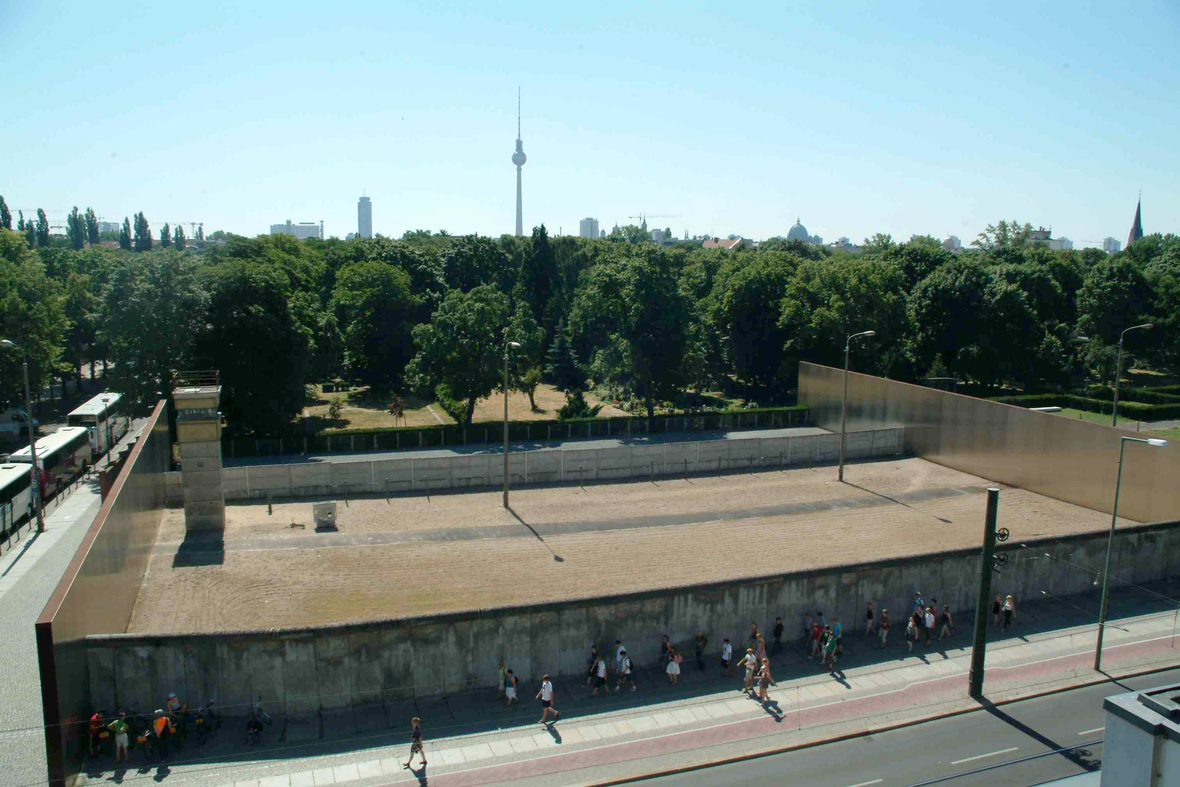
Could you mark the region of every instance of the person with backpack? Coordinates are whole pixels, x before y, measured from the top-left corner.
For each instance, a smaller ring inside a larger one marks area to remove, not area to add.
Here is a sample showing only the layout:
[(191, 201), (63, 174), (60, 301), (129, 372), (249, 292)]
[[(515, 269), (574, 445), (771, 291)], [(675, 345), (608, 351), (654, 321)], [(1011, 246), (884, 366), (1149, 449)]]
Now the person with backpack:
[(680, 654), (677, 652), (675, 647), (670, 647), (666, 672), (672, 685), (676, 684), (681, 671), (680, 665), (682, 660)]
[(632, 663), (625, 650), (620, 653), (622, 657), (618, 679), (617, 690), (622, 691), (623, 684), (629, 680), (632, 692), (636, 692), (636, 687), (632, 667)]
[(505, 693), (507, 700), (505, 707), (511, 706), (514, 702), (518, 702), (518, 680), (514, 674), (512, 669), (508, 669), (506, 672)]

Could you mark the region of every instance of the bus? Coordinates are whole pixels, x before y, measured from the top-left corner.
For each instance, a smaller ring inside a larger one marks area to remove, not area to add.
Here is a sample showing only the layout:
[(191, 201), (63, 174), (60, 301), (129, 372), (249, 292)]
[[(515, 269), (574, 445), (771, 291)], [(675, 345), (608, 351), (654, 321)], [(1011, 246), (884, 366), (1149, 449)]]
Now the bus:
[[(92, 461), (90, 434), (88, 428), (66, 426), (51, 434), (36, 441), (37, 459), (40, 469), (40, 485), (41, 499), (47, 501), (74, 478), (88, 468)], [(10, 456), (9, 463), (32, 464), (30, 447), (26, 446)]]
[(9, 463), (0, 464), (0, 533), (9, 534), (32, 516), (34, 503), (30, 469), (28, 464)]
[(110, 392), (100, 394), (68, 413), (68, 425), (84, 427), (90, 431), (92, 455), (99, 456), (105, 454), (127, 433), (130, 423), (130, 418), (123, 414), (120, 402), (121, 394)]

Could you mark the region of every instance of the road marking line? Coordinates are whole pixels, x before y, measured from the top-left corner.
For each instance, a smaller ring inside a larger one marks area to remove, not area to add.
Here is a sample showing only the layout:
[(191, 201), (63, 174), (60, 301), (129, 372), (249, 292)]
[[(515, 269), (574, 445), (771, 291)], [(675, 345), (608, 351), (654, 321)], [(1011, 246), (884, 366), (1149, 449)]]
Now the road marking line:
[(950, 762), (951, 765), (956, 765), (973, 761), (1001, 754), (1017, 751), (1019, 747), (1011, 747), (1006, 749), (992, 752)]
[(1079, 732), (1078, 735), (1081, 736), (1087, 735), (1098, 732), (1104, 732), (1106, 728), (1102, 727), (1097, 728), (1085, 731)]
[(884, 780), (880, 779), (875, 780), (866, 782), (859, 783), (854, 785), (850, 785), (850, 787), (869, 787), (869, 785), (873, 785), (881, 783)]

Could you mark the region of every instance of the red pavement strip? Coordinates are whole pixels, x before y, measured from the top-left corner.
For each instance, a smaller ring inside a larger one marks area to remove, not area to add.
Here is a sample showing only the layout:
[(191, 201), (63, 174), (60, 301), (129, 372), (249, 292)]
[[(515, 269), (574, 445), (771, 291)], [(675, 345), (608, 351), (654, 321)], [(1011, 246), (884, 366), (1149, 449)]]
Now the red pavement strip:
[[(726, 722), (710, 727), (655, 737), (629, 743), (609, 744), (568, 754), (562, 753), (503, 765), (482, 767), (430, 777), (431, 783), (443, 787), (471, 787), (625, 762), (785, 732), (774, 717)], [(856, 717), (894, 712), (916, 704), (909, 698), (920, 688), (923, 703), (937, 690), (952, 695), (942, 702), (965, 699), (966, 674), (959, 674), (912, 683), (866, 697), (844, 700), (780, 714), (781, 721), (793, 715), (798, 728)], [(884, 732), (977, 711), (982, 708), (966, 708), (892, 724), (867, 727), (858, 731), (684, 767), (627, 776), (591, 784), (586, 787), (604, 787), (675, 774), (828, 744), (869, 734)], [(1004, 671), (1008, 680), (1060, 671), (1063, 665), (1048, 663), (1066, 661), (1066, 668), (1089, 665), (1092, 653), (1080, 653), (1039, 660), (1024, 665), (989, 667), (989, 673)], [(1107, 662), (1158, 650), (1172, 650), (1164, 641), (1173, 638), (1169, 636), (1104, 648)], [(998, 706), (1110, 681), (1112, 677), (1103, 677), (993, 703)], [(1172, 669), (1178, 665), (1172, 664), (1118, 676), (1124, 678)]]

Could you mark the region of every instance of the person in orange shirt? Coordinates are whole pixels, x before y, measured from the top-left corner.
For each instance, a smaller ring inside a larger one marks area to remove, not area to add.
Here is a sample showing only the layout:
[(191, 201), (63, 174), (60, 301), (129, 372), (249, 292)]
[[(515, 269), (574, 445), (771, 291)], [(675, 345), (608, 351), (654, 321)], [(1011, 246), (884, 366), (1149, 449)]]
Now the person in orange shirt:
[(162, 709), (155, 710), (155, 718), (152, 724), (152, 728), (156, 738), (157, 744), (157, 749), (162, 758), (166, 758), (168, 747), (174, 728), (171, 719), (165, 715)]

